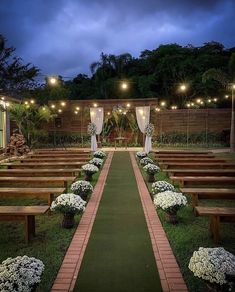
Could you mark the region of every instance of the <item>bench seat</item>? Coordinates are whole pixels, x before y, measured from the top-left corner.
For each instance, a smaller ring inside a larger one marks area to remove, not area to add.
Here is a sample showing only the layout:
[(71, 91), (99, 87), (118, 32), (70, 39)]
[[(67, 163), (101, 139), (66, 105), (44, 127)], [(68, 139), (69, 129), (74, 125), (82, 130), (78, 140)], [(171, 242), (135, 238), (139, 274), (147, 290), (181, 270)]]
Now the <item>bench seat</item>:
[(204, 185), (202, 184), (217, 185), (225, 184), (234, 185), (235, 188), (235, 177), (221, 176), (170, 176), (170, 179), (174, 182), (178, 182), (181, 187), (185, 186), (186, 185), (199, 184)]

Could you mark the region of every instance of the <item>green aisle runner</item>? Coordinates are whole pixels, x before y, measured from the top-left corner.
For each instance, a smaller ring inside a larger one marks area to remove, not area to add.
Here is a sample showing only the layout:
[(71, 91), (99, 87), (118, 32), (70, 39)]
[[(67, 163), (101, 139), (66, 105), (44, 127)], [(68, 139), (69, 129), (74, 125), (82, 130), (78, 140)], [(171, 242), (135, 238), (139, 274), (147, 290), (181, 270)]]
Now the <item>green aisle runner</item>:
[(79, 274), (75, 289), (74, 291), (83, 292), (156, 292), (161, 291), (161, 287), (150, 239), (132, 167), (129, 154), (128, 152), (116, 152), (113, 158), (100, 204)]

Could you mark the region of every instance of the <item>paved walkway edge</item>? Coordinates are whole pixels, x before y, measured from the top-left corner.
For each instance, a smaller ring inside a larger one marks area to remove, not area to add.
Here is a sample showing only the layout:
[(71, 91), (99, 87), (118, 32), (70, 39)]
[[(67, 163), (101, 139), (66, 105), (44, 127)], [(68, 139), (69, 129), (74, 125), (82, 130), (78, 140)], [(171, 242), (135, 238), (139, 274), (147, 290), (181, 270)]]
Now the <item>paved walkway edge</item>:
[(172, 250), (166, 235), (152, 201), (147, 187), (137, 164), (134, 154), (130, 152), (130, 155), (133, 168), (141, 200), (146, 220), (151, 239), (154, 254), (160, 278), (163, 292), (184, 292), (188, 291), (187, 287), (183, 278), (175, 257)]
[(91, 232), (96, 215), (103, 192), (104, 187), (111, 163), (113, 155), (113, 152), (110, 152), (102, 169), (98, 180), (95, 187), (92, 195), (83, 214), (78, 226), (72, 239), (69, 247), (66, 253), (59, 271), (52, 287), (51, 292), (66, 292), (73, 291), (78, 275), (82, 261), (85, 251)]

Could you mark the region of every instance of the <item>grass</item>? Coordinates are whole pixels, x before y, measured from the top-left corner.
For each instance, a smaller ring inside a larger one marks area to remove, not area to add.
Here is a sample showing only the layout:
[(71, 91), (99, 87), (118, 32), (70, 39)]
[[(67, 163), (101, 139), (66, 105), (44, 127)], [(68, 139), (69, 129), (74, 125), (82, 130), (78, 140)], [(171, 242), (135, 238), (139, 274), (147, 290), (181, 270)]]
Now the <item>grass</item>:
[[(42, 260), (45, 265), (45, 270), (42, 277), (42, 280), (37, 290), (39, 292), (49, 292), (56, 276), (73, 235), (80, 220), (80, 215), (75, 215), (75, 220), (76, 224), (74, 228), (70, 229), (61, 229), (62, 214), (51, 213), (53, 215), (36, 216), (36, 237), (32, 239), (27, 246), (24, 239), (24, 227), (23, 223), (8, 221), (4, 222), (0, 222), (0, 262), (9, 257), (15, 257), (21, 255), (28, 255)], [(0, 199), (0, 205), (46, 205), (45, 201), (37, 199)], [(92, 184), (95, 185), (99, 176), (99, 172), (93, 176)]]
[(95, 221), (82, 264), (74, 291), (85, 292), (89, 291), (96, 292), (159, 292), (161, 291), (161, 287), (153, 253), (150, 238), (145, 220), (136, 182), (128, 152), (116, 152), (113, 159)]
[[(191, 205), (191, 197), (187, 195), (188, 205), (184, 208), (183, 208), (178, 212), (179, 224), (173, 225), (165, 222), (165, 213), (161, 210), (156, 210), (159, 216), (175, 256), (177, 260), (186, 283), (190, 292), (205, 292), (204, 282), (198, 278), (194, 277), (192, 272), (188, 269), (188, 265), (190, 258), (195, 250), (198, 250), (199, 247), (216, 247), (212, 239), (209, 235), (209, 221), (207, 217), (195, 217)], [(221, 245), (228, 251), (235, 254), (235, 225), (231, 223), (227, 224), (221, 222)], [(216, 206), (235, 207), (235, 200), (200, 200), (200, 206)], [(168, 176), (163, 172), (161, 172), (156, 175), (156, 180), (163, 180), (171, 182)], [(146, 182), (146, 175), (140, 166), (144, 178), (150, 193), (151, 191), (151, 183)]]

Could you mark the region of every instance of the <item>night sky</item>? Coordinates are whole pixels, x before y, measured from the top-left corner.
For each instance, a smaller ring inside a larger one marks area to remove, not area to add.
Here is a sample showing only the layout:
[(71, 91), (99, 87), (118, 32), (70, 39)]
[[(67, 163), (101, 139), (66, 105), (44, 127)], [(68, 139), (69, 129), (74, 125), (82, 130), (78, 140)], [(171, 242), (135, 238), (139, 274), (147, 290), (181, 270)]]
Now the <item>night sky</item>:
[(74, 77), (80, 73), (90, 74), (89, 64), (98, 60), (101, 52), (109, 54), (119, 54), (128, 52), (137, 58), (142, 50), (148, 49), (152, 50), (161, 44), (176, 43), (183, 45), (192, 44), (198, 47), (205, 42), (214, 41), (222, 42), (227, 48), (235, 46), (235, 0), (229, 0), (140, 0), (28, 0), (0, 0), (0, 31), (8, 40), (8, 46), (13, 45), (16, 49), (16, 54), (21, 57), (25, 63), (30, 62), (41, 69), (42, 74), (59, 74), (65, 77)]

